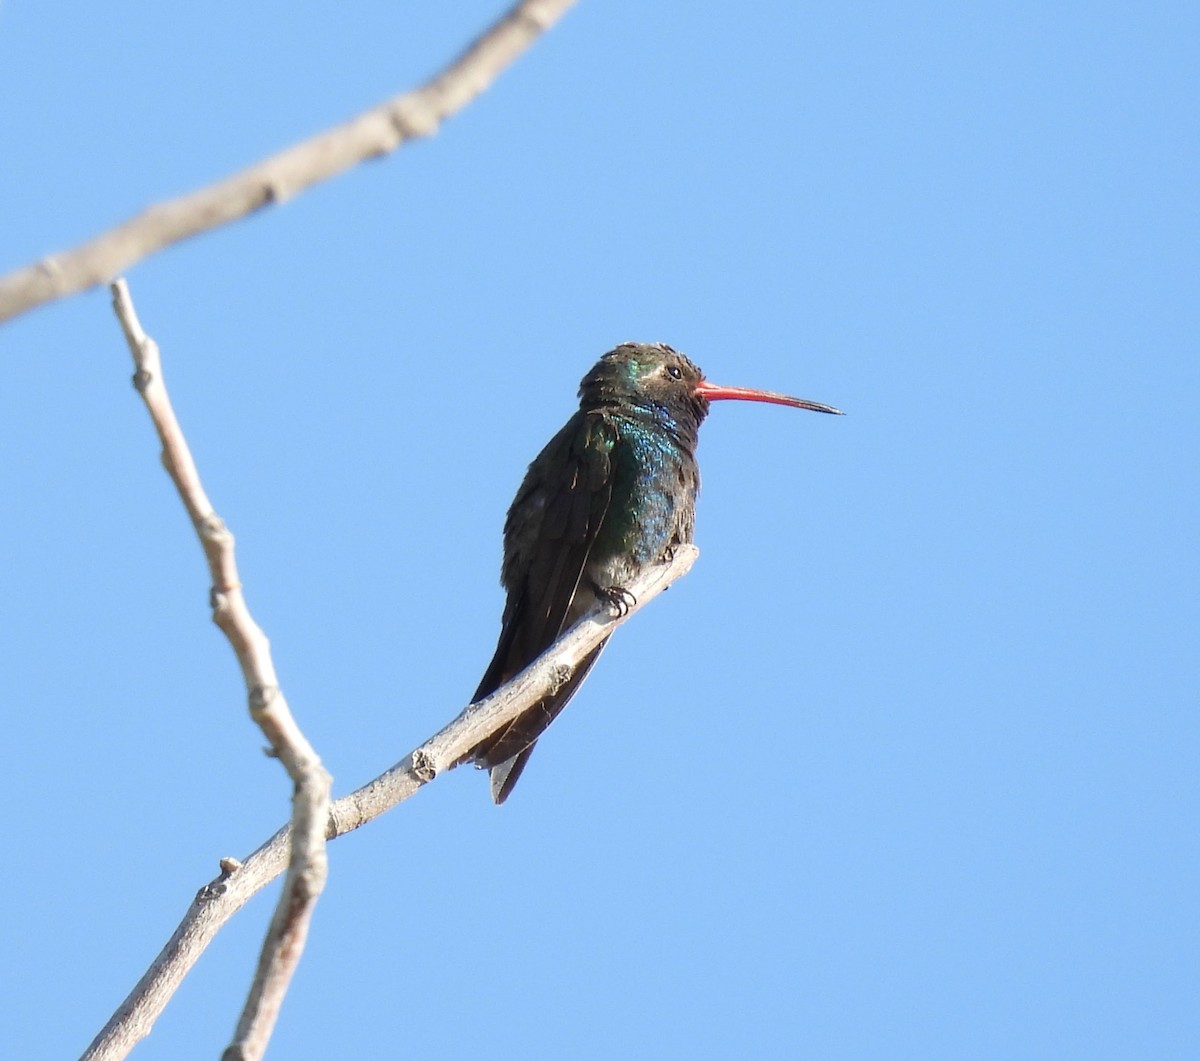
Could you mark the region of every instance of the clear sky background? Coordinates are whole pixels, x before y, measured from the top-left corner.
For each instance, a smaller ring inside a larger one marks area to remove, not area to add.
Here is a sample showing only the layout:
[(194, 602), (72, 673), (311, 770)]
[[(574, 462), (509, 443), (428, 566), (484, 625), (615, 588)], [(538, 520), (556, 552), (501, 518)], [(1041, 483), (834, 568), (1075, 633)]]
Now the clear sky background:
[[(1198, 9), (1194, 3), (656, 4), (586, 0), (443, 132), (274, 210), (153, 257), (128, 273), (213, 501), (236, 533), (243, 576), (293, 707), (345, 794), (399, 759), (461, 709), (492, 653), (499, 624), (500, 526), (525, 466), (574, 408), (578, 378), (620, 340), (670, 341), (720, 382), (782, 389), (845, 408), (844, 420), (749, 404), (717, 406), (702, 432), (697, 568), (622, 630), (500, 810), (480, 774), (461, 769), (331, 849), (331, 879), (270, 1054), (279, 1058), (1192, 1058), (1200, 1056), (1197, 485), (1200, 303)], [(232, 652), (208, 619), (206, 569), (158, 452), (105, 291), (90, 292), (0, 328), (0, 532), (8, 867), (2, 875), (5, 1055), (57, 1059), (79, 1054), (149, 963), (222, 855), (246, 856), (287, 817), (289, 786), (249, 720)], [(202, 185), (422, 81), (495, 16), (502, 4), (7, 3), (0, 10), (0, 269), (79, 242), (149, 203)], [(213, 1059), (230, 1036), (273, 901), (270, 890), (221, 932), (135, 1058)]]

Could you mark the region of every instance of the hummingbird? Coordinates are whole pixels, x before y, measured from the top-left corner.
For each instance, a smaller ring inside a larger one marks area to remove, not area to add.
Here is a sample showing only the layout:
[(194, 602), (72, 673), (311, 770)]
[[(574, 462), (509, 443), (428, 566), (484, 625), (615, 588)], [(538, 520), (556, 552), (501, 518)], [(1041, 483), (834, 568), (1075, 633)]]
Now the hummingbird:
[[(626, 586), (648, 566), (670, 559), (676, 546), (692, 542), (700, 476), (695, 454), (699, 428), (714, 400), (745, 400), (778, 404), (830, 414), (842, 413), (832, 406), (773, 392), (712, 384), (689, 358), (665, 344), (624, 343), (604, 354), (580, 382), (578, 409), (531, 463), (506, 516), (501, 582), (507, 593), (497, 649), (473, 697), (473, 703), (494, 692), (532, 662), (599, 601), (621, 613), (633, 603)], [(489, 769), (492, 799), (499, 805), (510, 795), (540, 737), (578, 690), (608, 640), (604, 640), (576, 668), (562, 686), (476, 746), (461, 759)]]

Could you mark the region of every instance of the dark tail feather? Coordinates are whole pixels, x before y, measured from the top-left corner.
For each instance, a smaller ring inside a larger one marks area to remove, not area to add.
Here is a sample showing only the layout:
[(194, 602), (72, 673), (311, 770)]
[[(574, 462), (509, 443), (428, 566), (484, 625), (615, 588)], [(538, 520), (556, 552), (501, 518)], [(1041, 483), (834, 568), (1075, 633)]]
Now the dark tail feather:
[(516, 755), (490, 769), (490, 780), (491, 794), (494, 804), (500, 805), (507, 799), (523, 770), (536, 745), (536, 741)]
[(608, 639), (602, 642), (582, 661), (564, 684), (552, 695), (538, 702), (502, 729), (472, 749), (469, 758), (478, 765), (491, 769), (492, 798), (497, 805), (507, 798), (524, 768), (537, 740), (569, 702), (584, 680), (606, 644)]

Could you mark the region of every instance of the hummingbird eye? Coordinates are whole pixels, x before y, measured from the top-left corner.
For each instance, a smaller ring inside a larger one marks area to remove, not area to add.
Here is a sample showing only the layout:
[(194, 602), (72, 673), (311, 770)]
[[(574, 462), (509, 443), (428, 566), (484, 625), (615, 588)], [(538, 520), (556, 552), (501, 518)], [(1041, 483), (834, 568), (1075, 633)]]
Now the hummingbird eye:
[(671, 379), (678, 380), (682, 379), (683, 375), (682, 369), (678, 365), (670, 364), (665, 367), (665, 372)]

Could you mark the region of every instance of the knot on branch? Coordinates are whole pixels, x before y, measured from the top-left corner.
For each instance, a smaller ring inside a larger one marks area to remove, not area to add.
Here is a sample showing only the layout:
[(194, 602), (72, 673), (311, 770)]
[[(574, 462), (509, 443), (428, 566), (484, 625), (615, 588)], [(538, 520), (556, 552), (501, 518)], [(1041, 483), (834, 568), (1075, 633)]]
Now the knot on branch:
[(242, 588), (241, 582), (236, 582), (231, 585), (220, 587), (215, 586), (211, 587), (209, 601), (210, 607), (214, 613), (213, 620), (224, 629), (222, 622), (223, 614), (230, 608), (230, 594)]
[(552, 695), (570, 680), (575, 670), (574, 666), (564, 663), (554, 665), (547, 678), (549, 686), (549, 694)]
[(535, 36), (545, 31), (553, 23), (553, 17), (539, 10), (533, 6), (523, 6), (520, 10), (513, 12), (511, 16), (514, 23), (519, 24), (525, 32), (531, 36)]
[(196, 896), (196, 902), (209, 902), (222, 896), (227, 890), (227, 883), (232, 876), (242, 868), (242, 862), (234, 857), (227, 856), (220, 859), (219, 863), (220, 873), (218, 877), (204, 885), (198, 892)]
[(139, 394), (143, 394), (154, 378), (152, 373), (143, 368), (139, 367), (132, 377), (132, 383), (135, 389)]
[(198, 534), (204, 543), (222, 544), (232, 540), (232, 536), (224, 522), (215, 512), (211, 512), (199, 521), (196, 528)]
[(437, 118), (428, 107), (416, 105), (412, 100), (400, 100), (388, 110), (388, 115), (391, 125), (399, 138), (400, 142), (432, 135), (437, 129)]
[(256, 716), (266, 711), (278, 696), (280, 692), (279, 687), (274, 685), (259, 684), (251, 688), (248, 695), (249, 708), (252, 714)]
[(298, 874), (295, 879), (294, 899), (299, 902), (306, 903), (311, 901), (321, 894), (327, 880), (328, 867), (326, 858), (314, 858), (314, 861)]
[(436, 777), (437, 771), (432, 756), (421, 747), (412, 753), (412, 772), (423, 783), (428, 783)]
[(281, 204), (291, 197), (292, 191), (292, 186), (282, 175), (275, 173), (270, 173), (265, 178), (260, 186), (261, 201), (258, 205), (258, 209), (274, 204)]
[(64, 273), (62, 265), (58, 257), (52, 255), (41, 259), (36, 265), (36, 269), (57, 291), (63, 281)]

